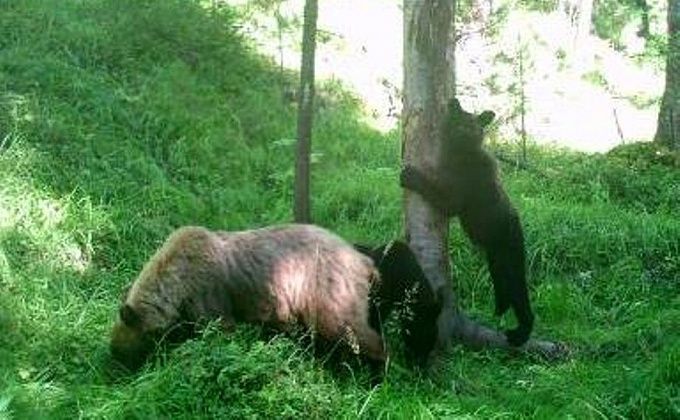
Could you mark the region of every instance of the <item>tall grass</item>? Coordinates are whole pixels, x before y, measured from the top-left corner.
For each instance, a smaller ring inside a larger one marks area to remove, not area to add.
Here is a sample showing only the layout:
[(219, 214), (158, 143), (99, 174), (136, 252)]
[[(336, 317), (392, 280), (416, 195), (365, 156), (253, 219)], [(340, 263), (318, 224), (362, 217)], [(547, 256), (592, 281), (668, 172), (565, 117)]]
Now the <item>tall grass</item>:
[[(440, 371), (428, 377), (402, 370), (398, 351), (384, 383), (377, 390), (367, 387), (367, 372), (353, 365), (331, 370), (292, 337), (264, 338), (256, 328), (244, 326), (228, 338), (209, 327), (201, 337), (161, 354), (138, 375), (121, 379), (109, 373), (107, 340), (122, 288), (133, 279), (143, 263), (173, 228), (190, 223), (223, 229), (241, 229), (291, 220), (294, 108), (280, 93), (281, 76), (269, 62), (257, 55), (239, 33), (239, 16), (229, 8), (212, 9), (190, 0), (13, 0), (0, 3), (0, 416), (69, 418), (240, 417), (373, 417), (406, 418), (600, 417), (669, 418), (680, 414), (680, 231), (677, 169), (659, 162), (632, 164), (616, 156), (584, 156), (557, 150), (531, 149), (531, 171), (504, 168), (504, 181), (521, 211), (526, 229), (532, 292), (538, 316), (537, 335), (564, 340), (575, 348), (572, 360), (554, 364), (488, 351), (476, 353), (458, 347), (447, 358)], [(398, 133), (382, 135), (360, 124), (360, 103), (340, 87), (331, 83), (320, 90), (326, 99), (317, 110), (314, 138), (313, 211), (316, 221), (351, 240), (377, 243), (400, 236), (401, 229), (401, 194), (396, 181), (399, 163)], [(453, 223), (451, 253), (461, 305), (476, 317), (494, 324), (486, 265)]]

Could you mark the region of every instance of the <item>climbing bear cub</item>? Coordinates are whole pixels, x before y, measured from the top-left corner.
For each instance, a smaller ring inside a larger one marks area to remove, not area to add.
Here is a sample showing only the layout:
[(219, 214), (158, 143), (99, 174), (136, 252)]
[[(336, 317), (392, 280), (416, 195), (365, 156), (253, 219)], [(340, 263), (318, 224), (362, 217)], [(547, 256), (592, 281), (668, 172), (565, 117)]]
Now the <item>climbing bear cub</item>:
[[(192, 327), (204, 320), (219, 319), (224, 330), (229, 331), (236, 322), (261, 323), (285, 332), (296, 323), (313, 330), (321, 340), (344, 342), (375, 364), (385, 363), (386, 352), (382, 338), (376, 329), (380, 328), (376, 313), (387, 317), (386, 307), (396, 303), (393, 299), (402, 295), (390, 278), (382, 279), (372, 260), (335, 235), (319, 227), (308, 225), (283, 225), (238, 232), (211, 231), (200, 227), (183, 227), (174, 232), (146, 265), (127, 293), (119, 311), (119, 319), (114, 325), (110, 344), (113, 357), (129, 369), (138, 369), (153, 351), (161, 337), (171, 337), (185, 325)], [(436, 324), (429, 308), (424, 315), (415, 315), (420, 322)], [(420, 352), (430, 351), (414, 342), (412, 351), (423, 358)], [(418, 305), (437, 307), (431, 295), (423, 294), (429, 300)], [(388, 303), (374, 310), (371, 298), (374, 294), (376, 301)]]
[(402, 172), (400, 181), (402, 186), (418, 193), (436, 208), (450, 217), (458, 217), (466, 235), (485, 251), (487, 262), (494, 288), (496, 315), (500, 316), (512, 307), (518, 321), (518, 327), (505, 332), (510, 345), (519, 346), (527, 341), (532, 331), (534, 318), (530, 305), (525, 273), (525, 249), (523, 233), (518, 213), (511, 203), (499, 180), (495, 159), (482, 148), (484, 129), (496, 116), (490, 110), (477, 115), (464, 111), (455, 97), (449, 104), (449, 115), (444, 126), (442, 149), (440, 155), (438, 178), (433, 180), (412, 166), (406, 166)]

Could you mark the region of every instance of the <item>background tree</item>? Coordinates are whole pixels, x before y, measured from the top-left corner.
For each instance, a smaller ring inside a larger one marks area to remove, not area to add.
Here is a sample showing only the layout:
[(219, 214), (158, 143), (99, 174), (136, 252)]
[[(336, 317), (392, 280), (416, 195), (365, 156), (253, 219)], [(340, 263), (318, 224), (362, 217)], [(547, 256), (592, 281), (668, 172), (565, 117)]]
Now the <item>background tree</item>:
[[(430, 0), (404, 0), (404, 84), (403, 133), (404, 164), (433, 175), (431, 179), (437, 179), (440, 146), (442, 139), (440, 128), (447, 115), (447, 104), (455, 92), (453, 25), (455, 2)], [(439, 321), (439, 350), (446, 348), (452, 338), (474, 348), (487, 346), (509, 348), (504, 334), (474, 322), (459, 310), (450, 282), (450, 269), (448, 261), (448, 218), (435, 209), (418, 194), (405, 189), (404, 209), (406, 218), (406, 235), (412, 248), (434, 288), (443, 290), (444, 308)], [(526, 349), (556, 356), (562, 347), (550, 342), (531, 340), (525, 345)]]
[(592, 24), (593, 0), (582, 0), (577, 3), (576, 30), (574, 41), (574, 50), (577, 55), (576, 63), (579, 63), (582, 69), (587, 69), (590, 64), (591, 50), (591, 46), (589, 42)]
[(680, 149), (680, 31), (680, 0), (669, 0), (667, 15), (668, 25), (668, 42), (666, 66), (666, 83), (659, 113), (655, 141), (667, 145), (672, 148)]
[(317, 0), (306, 0), (304, 14), (302, 53), (302, 59), (300, 75), (300, 84), (298, 96), (299, 103), (298, 112), (295, 181), (294, 218), (297, 223), (311, 223), (310, 198), (310, 162), (311, 136), (313, 117), (314, 83), (314, 71), (318, 6)]

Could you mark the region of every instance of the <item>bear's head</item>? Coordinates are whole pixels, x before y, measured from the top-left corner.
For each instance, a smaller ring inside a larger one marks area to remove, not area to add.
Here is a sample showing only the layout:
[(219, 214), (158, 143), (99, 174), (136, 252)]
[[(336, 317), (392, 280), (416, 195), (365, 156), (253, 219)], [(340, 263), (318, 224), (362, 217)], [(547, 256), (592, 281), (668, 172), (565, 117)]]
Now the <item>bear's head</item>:
[(441, 293), (435, 292), (412, 250), (408, 244), (403, 241), (398, 240), (376, 247), (370, 247), (362, 245), (355, 245), (356, 249), (369, 256), (373, 259), (380, 273), (380, 280), (375, 288), (371, 290), (371, 304), (378, 308), (379, 319), (370, 321), (374, 324), (379, 324), (392, 310), (395, 304), (401, 309), (399, 315), (401, 334), (404, 341), (405, 354), (408, 364), (422, 367), (426, 364), (438, 338), (438, 321), (444, 301)]
[(114, 359), (129, 370), (133, 371), (139, 369), (154, 350), (155, 346), (155, 341), (152, 334), (144, 330), (143, 319), (142, 315), (138, 312), (130, 305), (126, 303), (119, 309), (119, 319), (114, 326), (112, 331), (110, 347), (111, 353)]
[(487, 110), (478, 115), (465, 111), (458, 100), (454, 97), (449, 103), (445, 127), (444, 136), (447, 142), (446, 146), (455, 148), (457, 150), (470, 150), (472, 151), (480, 149), (484, 138), (484, 131), (488, 125), (492, 122), (495, 117), (495, 113)]

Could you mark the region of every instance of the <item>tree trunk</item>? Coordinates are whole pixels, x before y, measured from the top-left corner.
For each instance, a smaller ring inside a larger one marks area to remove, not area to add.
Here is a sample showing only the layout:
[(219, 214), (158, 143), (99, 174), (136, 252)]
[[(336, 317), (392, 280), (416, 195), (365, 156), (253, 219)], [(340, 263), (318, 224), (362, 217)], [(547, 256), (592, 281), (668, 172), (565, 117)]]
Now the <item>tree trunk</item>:
[[(403, 162), (431, 175), (434, 180), (440, 172), (438, 159), (442, 135), (443, 120), (446, 116), (447, 104), (455, 92), (453, 35), (454, 1), (429, 0), (404, 0), (404, 83), (403, 132)], [(444, 299), (444, 309), (439, 320), (438, 351), (445, 350), (452, 339), (474, 348), (495, 347), (510, 349), (504, 334), (474, 322), (459, 310), (451, 285), (448, 257), (448, 219), (435, 209), (418, 194), (404, 189), (404, 202), (406, 237), (434, 288), (442, 292)], [(531, 340), (522, 349), (543, 354), (549, 357), (560, 357), (565, 347), (555, 343)]]
[(593, 0), (571, 0), (567, 8), (567, 13), (572, 25), (574, 29), (574, 35), (572, 48), (573, 54), (573, 68), (578, 73), (583, 73), (588, 71), (593, 63), (593, 54), (589, 37), (592, 26)]
[(659, 113), (655, 141), (668, 146), (673, 149), (680, 150), (680, 0), (669, 0), (667, 16), (668, 22), (668, 41), (666, 75), (666, 84)]
[(636, 0), (635, 4), (641, 12), (641, 20), (640, 27), (637, 33), (638, 36), (644, 38), (646, 42), (650, 36), (650, 25), (649, 18), (650, 8), (647, 0)]
[(295, 185), (294, 214), (295, 221), (299, 223), (311, 223), (310, 198), (310, 164), (311, 136), (313, 116), (314, 84), (314, 70), (318, 5), (317, 0), (306, 0), (304, 15), (302, 51), (302, 58), (300, 78), (297, 135)]
[(581, 0), (577, 5), (578, 9), (577, 13), (576, 30), (575, 45), (577, 49), (587, 47), (589, 42), (588, 38), (590, 34), (592, 25), (593, 4), (593, 0)]
[[(437, 173), (440, 127), (446, 112), (446, 105), (453, 92), (452, 77), (453, 73), (452, 54), (446, 54), (453, 32), (453, 2), (430, 0), (404, 0), (404, 104), (402, 113), (403, 135), (403, 163), (412, 165), (426, 173)], [(434, 288), (444, 290), (446, 299), (444, 305), (445, 309), (439, 323), (440, 347), (448, 343), (455, 307), (454, 296), (450, 289), (447, 245), (448, 229), (448, 219), (433, 208), (418, 194), (405, 189), (404, 208), (406, 219), (406, 237)]]

